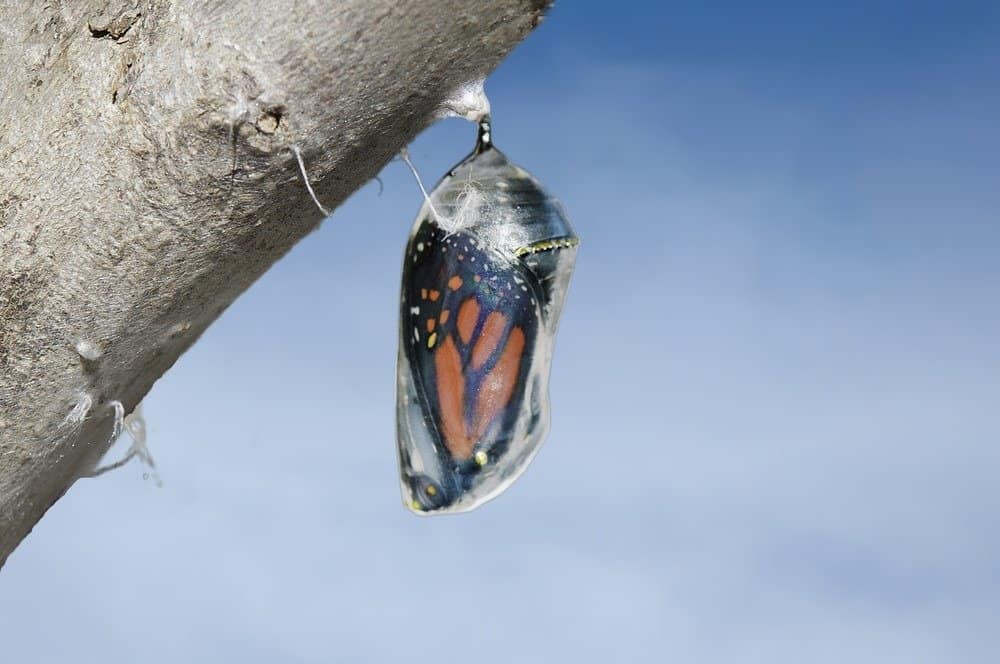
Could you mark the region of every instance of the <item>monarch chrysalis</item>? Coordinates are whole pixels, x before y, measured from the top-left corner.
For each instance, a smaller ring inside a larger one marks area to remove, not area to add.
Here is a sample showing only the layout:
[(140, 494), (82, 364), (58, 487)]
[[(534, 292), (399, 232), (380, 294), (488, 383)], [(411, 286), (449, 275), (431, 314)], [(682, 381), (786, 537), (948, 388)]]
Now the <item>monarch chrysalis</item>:
[(397, 389), (397, 436), (404, 503), (416, 513), (462, 512), (472, 509), (501, 493), (525, 470), (546, 435), (549, 423), (548, 380), (556, 327), (575, 260), (578, 241), (561, 207), (528, 172), (513, 164), (492, 144), (489, 119), (481, 122), (475, 151), (443, 177), (421, 209), (409, 239), (403, 262)]

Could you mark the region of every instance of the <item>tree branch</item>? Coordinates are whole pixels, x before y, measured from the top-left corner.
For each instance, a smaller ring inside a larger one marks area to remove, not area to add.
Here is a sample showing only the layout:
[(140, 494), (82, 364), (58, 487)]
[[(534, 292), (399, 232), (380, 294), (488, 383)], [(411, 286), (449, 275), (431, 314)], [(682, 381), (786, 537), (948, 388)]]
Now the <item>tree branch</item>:
[(0, 278), (0, 565), (46, 511), (110, 446), (117, 401), (129, 413), (157, 380), (235, 298), (322, 219), (299, 173), (295, 150), (300, 151), (319, 200), (334, 207), (374, 175), (434, 117), (443, 100), (463, 84), (484, 77), (540, 20), (548, 0), (340, 0), (251, 2), (247, 0), (81, 0), (40, 5), (0, 0), (0, 64)]

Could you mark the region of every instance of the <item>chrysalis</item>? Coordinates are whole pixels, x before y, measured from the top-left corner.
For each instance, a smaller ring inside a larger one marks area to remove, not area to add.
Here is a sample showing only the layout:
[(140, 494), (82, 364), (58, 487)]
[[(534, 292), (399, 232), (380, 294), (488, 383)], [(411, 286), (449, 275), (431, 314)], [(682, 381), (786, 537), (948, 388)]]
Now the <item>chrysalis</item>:
[(404, 503), (417, 514), (469, 511), (501, 493), (525, 470), (546, 435), (549, 423), (548, 378), (557, 324), (575, 260), (578, 241), (559, 202), (550, 196), (528, 172), (513, 164), (491, 142), (489, 119), (480, 123), (478, 142), (472, 154), (449, 172), (435, 188), (418, 215), (406, 249), (403, 266), (397, 389), (397, 436)]

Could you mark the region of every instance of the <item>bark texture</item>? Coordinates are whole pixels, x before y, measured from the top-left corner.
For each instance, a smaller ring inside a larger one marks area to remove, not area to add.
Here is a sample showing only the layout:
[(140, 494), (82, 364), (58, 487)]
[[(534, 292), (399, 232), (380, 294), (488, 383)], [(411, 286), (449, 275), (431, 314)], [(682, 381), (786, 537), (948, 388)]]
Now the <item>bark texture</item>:
[(440, 104), (461, 84), (484, 76), (540, 21), (548, 0), (273, 0), (69, 0), (40, 3), (0, 0), (0, 296), (0, 565), (46, 511), (109, 446), (118, 401), (129, 413), (157, 380), (239, 294), (321, 220), (300, 175), (293, 148), (301, 150), (314, 189), (322, 202), (335, 207), (372, 176), (432, 119)]

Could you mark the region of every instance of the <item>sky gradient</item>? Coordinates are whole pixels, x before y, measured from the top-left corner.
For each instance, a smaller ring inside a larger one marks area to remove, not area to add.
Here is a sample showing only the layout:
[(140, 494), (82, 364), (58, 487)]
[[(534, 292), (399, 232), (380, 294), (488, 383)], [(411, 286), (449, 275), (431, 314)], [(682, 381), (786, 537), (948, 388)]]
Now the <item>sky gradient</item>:
[[(240, 298), (155, 387), (143, 405), (163, 487), (145, 479), (139, 464), (78, 484), (48, 514), (0, 572), (0, 639), (10, 662), (599, 662), (981, 662), (1000, 652), (1000, 483), (1000, 309), (1000, 132), (1000, 7), (995, 3), (861, 2), (818, 8), (790, 2), (562, 2), (488, 82), (496, 144), (563, 200), (582, 242), (556, 349), (551, 385), (553, 430), (533, 466), (506, 494), (471, 515), (417, 519), (400, 505), (393, 422), (399, 262), (421, 195), (401, 162), (386, 166), (382, 195), (375, 184), (363, 188)], [(475, 128), (450, 119), (431, 127), (410, 148), (415, 163), (430, 184), (472, 148)]]

